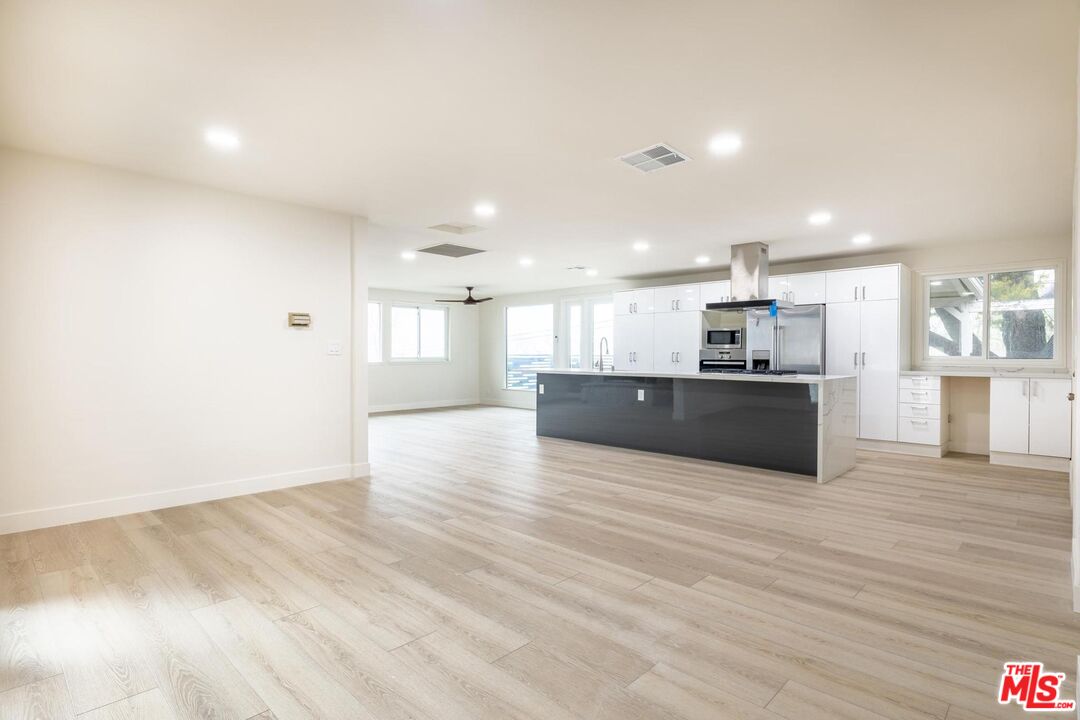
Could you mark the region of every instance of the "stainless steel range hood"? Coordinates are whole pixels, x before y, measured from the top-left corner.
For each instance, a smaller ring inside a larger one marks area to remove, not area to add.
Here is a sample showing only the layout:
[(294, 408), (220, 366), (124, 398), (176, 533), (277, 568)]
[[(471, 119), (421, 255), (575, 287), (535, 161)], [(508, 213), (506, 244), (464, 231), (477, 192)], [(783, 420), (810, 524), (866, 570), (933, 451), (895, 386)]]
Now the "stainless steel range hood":
[(766, 307), (788, 308), (792, 307), (791, 303), (769, 297), (768, 289), (769, 267), (769, 254), (768, 245), (760, 242), (750, 242), (731, 246), (731, 302), (707, 303), (706, 310), (740, 309)]

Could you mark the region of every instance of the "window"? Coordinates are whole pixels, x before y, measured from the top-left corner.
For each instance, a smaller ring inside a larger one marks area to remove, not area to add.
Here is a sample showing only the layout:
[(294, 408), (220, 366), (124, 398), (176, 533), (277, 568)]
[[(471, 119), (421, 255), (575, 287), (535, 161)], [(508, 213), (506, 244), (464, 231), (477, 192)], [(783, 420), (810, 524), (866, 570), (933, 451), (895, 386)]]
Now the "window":
[(980, 361), (1041, 360), (1048, 361), (1056, 359), (1055, 324), (1057, 305), (1054, 267), (1022, 270), (932, 277), (927, 279), (925, 294), (927, 327), (925, 357), (929, 360), (972, 360)]
[(368, 302), (367, 348), (368, 363), (377, 363), (382, 362), (382, 307), (381, 303), (375, 302)]
[(563, 301), (561, 314), (562, 322), (560, 332), (556, 339), (558, 367), (577, 369), (587, 368), (600, 369), (602, 361), (604, 370), (613, 368), (614, 356), (613, 340), (614, 318), (613, 305), (610, 295), (585, 298), (575, 298)]
[(508, 307), (506, 311), (506, 388), (510, 390), (536, 390), (536, 371), (552, 367), (554, 342), (554, 313), (552, 304), (543, 305)]
[(593, 365), (598, 369), (612, 369), (614, 365), (613, 340), (614, 315), (612, 302), (591, 302), (592, 318)]
[(407, 306), (395, 305), (391, 308), (391, 360), (448, 360), (448, 310), (444, 307)]

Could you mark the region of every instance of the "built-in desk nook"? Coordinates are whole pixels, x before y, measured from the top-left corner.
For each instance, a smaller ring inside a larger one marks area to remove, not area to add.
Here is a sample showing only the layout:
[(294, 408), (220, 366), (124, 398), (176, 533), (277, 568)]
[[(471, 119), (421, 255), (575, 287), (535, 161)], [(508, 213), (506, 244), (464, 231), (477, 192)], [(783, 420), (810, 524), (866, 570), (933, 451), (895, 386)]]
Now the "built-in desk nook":
[(904, 451), (939, 456), (951, 451), (988, 455), (991, 463), (1067, 471), (1072, 442), (1071, 399), (1073, 380), (1067, 373), (986, 371), (939, 369), (935, 370), (909, 370), (900, 372), (898, 438)]

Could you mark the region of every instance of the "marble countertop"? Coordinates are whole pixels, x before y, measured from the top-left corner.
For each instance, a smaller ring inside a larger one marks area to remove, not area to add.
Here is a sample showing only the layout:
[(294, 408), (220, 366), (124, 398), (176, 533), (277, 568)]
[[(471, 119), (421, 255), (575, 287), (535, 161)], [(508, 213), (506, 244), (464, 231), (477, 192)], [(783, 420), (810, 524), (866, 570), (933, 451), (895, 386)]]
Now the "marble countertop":
[(671, 373), (614, 371), (605, 371), (562, 369), (538, 370), (538, 375), (545, 374), (558, 374), (627, 377), (692, 379), (727, 381), (774, 382), (786, 383), (813, 384), (849, 378), (855, 379), (853, 375), (818, 375), (814, 374), (778, 375), (746, 375), (714, 373), (679, 374)]
[(901, 376), (971, 377), (992, 378), (997, 377), (1008, 378), (1069, 379), (1072, 375), (1070, 370), (1055, 370), (1017, 368), (1013, 370), (998, 368), (959, 368), (914, 369), (900, 371)]

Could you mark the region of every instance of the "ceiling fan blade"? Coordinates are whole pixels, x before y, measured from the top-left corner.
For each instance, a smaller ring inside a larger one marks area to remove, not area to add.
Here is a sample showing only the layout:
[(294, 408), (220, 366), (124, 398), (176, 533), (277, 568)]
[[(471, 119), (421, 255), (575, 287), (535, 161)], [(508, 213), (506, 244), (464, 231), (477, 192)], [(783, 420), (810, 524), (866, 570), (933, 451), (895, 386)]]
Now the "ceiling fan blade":
[(436, 302), (443, 303), (464, 303), (467, 301), (463, 300), (451, 300), (447, 299), (445, 300), (439, 299), (438, 299), (434, 301)]
[(479, 303), (485, 302), (495, 299), (491, 297), (487, 297), (489, 298), (482, 298), (476, 299), (476, 302)]

